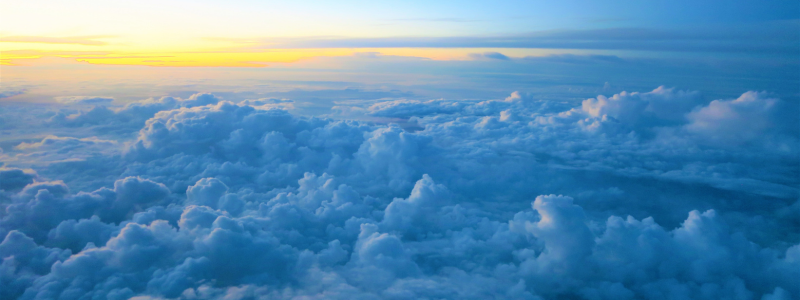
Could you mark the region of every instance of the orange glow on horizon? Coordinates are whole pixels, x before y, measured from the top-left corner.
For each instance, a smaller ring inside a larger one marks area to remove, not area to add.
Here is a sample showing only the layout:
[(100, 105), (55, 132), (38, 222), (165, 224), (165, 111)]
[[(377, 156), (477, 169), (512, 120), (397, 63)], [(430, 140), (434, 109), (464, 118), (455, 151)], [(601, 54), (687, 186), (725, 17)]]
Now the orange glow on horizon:
[(434, 60), (470, 60), (469, 53), (478, 53), (491, 51), (500, 51), (505, 54), (513, 57), (538, 56), (564, 52), (557, 49), (487, 49), (465, 48), (325, 48), (323, 49), (267, 49), (259, 51), (242, 51), (238, 49), (227, 51), (177, 51), (141, 52), (95, 51), (41, 50), (20, 50), (0, 51), (0, 65), (12, 66), (17, 65), (28, 65), (34, 60), (45, 57), (51, 57), (70, 58), (80, 62), (102, 65), (128, 65), (174, 67), (265, 67), (272, 63), (292, 63), (317, 57), (335, 57), (354, 56), (362, 54), (381, 56), (390, 56), (409, 57)]

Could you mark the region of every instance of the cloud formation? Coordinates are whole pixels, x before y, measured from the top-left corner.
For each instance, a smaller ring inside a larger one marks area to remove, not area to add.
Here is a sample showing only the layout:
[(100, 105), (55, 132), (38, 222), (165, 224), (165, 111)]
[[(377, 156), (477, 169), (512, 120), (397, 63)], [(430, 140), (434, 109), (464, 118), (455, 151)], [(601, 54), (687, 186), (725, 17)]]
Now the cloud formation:
[(473, 53), (469, 55), (471, 58), (476, 59), (484, 59), (503, 60), (509, 60), (511, 59), (507, 56), (501, 53), (497, 52), (487, 52), (483, 53)]
[(793, 57), (798, 49), (797, 43), (799, 39), (795, 33), (800, 25), (793, 21), (731, 26), (709, 26), (665, 29), (653, 28), (627, 27), (592, 29), (552, 30), (530, 32), (511, 35), (477, 36), (454, 36), (432, 37), (417, 36), (362, 38), (331, 37), (293, 38), (280, 39), (272, 38), (260, 40), (255, 47), (260, 49), (275, 48), (300, 49), (321, 48), (488, 48), (524, 48), (622, 50), (688, 52), (751, 53), (766, 53)]
[(100, 46), (108, 44), (97, 39), (107, 38), (110, 36), (86, 36), (64, 37), (54, 37), (32, 36), (7, 36), (0, 38), (0, 42), (15, 43), (33, 43), (56, 44), (72, 44), (94, 46)]
[[(210, 94), (197, 94), (185, 99), (166, 97), (111, 107), (76, 108), (42, 116), (41, 124), (53, 130), (80, 129), (97, 137), (52, 136), (21, 142), (1, 154), (9, 164), (0, 170), (0, 299), (448, 299), (792, 299), (800, 296), (796, 278), (800, 277), (800, 194), (797, 177), (799, 137), (792, 105), (763, 92), (746, 92), (736, 99), (706, 100), (701, 93), (660, 87), (648, 92), (626, 92), (586, 99), (578, 103), (539, 100), (535, 95), (515, 92), (505, 99), (476, 101), (402, 100), (339, 103), (336, 118), (300, 116), (283, 109), (291, 100), (259, 99), (232, 103)], [(28, 156), (47, 163), (24, 170)]]
[(105, 105), (109, 104), (115, 100), (113, 98), (105, 97), (78, 96), (68, 96), (64, 97), (55, 97), (56, 102), (64, 104), (79, 104), (100, 105)]

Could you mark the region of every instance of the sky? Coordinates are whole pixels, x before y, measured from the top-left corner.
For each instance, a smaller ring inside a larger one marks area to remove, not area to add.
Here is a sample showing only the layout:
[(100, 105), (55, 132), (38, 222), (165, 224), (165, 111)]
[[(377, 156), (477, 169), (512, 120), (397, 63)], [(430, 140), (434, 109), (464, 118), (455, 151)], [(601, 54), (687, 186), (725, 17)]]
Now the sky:
[(174, 1), (0, 1), (0, 299), (110, 299), (117, 300), (222, 299), (714, 299), (775, 300), (800, 299), (800, 60), (800, 4), (796, 1)]
[[(253, 1), (74, 1), (70, 2), (44, 1), (6, 2), (3, 8), (0, 47), (3, 65), (24, 64), (26, 60), (46, 56), (70, 57), (96, 64), (187, 66), (259, 66), (266, 63), (289, 62), (320, 56), (344, 56), (359, 52), (380, 52), (386, 55), (414, 56), (442, 60), (467, 58), (470, 48), (509, 49), (514, 56), (537, 55), (536, 48), (555, 49), (666, 51), (756, 53), (763, 55), (784, 55), (797, 53), (797, 2), (771, 1), (737, 1), (737, 5), (726, 5), (726, 1), (616, 1), (612, 3), (597, 1), (502, 1), (400, 1), (313, 1), (309, 2)], [(753, 40), (766, 42), (770, 45), (752, 45)]]

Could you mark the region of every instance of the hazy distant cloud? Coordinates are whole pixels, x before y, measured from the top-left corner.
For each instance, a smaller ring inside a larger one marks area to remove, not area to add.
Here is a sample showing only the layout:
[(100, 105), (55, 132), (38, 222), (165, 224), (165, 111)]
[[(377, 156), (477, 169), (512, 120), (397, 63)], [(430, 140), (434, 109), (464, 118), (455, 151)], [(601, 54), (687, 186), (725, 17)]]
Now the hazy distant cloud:
[(483, 53), (473, 53), (469, 54), (470, 57), (474, 59), (485, 59), (504, 60), (509, 60), (511, 59), (507, 56), (501, 53), (497, 52), (487, 52)]
[(477, 22), (482, 21), (476, 19), (458, 18), (448, 18), (444, 17), (442, 18), (412, 18), (392, 19), (391, 21), (415, 22), (449, 22), (458, 23), (473, 22)]
[(109, 38), (111, 36), (85, 36), (63, 37), (53, 37), (31, 36), (8, 36), (6, 37), (1, 37), (0, 42), (19, 43), (34, 43), (57, 44), (74, 44), (96, 46), (106, 45), (107, 43), (97, 39)]
[(557, 55), (537, 56), (532, 56), (524, 57), (525, 60), (532, 61), (539, 61), (563, 63), (576, 64), (584, 64), (607, 63), (619, 63), (626, 62), (626, 60), (616, 55), (585, 55), (563, 54), (555, 54)]
[(0, 99), (7, 98), (18, 95), (23, 94), (24, 94), (26, 90), (22, 89), (0, 89)]
[(383, 55), (379, 52), (357, 52), (353, 54), (353, 56), (361, 58), (378, 58), (382, 56)]
[(800, 28), (799, 23), (786, 22), (742, 28), (719, 28), (713, 27), (695, 28), (691, 30), (674, 29), (618, 28), (575, 30), (556, 30), (533, 32), (526, 34), (498, 36), (405, 37), (369, 38), (339, 38), (335, 37), (315, 38), (296, 38), (288, 39), (272, 38), (262, 40), (262, 46), (252, 46), (257, 49), (266, 48), (386, 48), (409, 47), (440, 48), (537, 48), (570, 49), (625, 50), (694, 52), (753, 52), (779, 54), (796, 54), (800, 49), (800, 38), (795, 34)]
[(109, 104), (115, 100), (110, 97), (81, 96), (63, 96), (61, 97), (55, 97), (56, 102), (63, 104), (81, 104), (100, 105)]
[(634, 20), (634, 18), (620, 17), (607, 17), (605, 18), (587, 18), (586, 21), (593, 23), (612, 23), (630, 21)]
[(117, 144), (117, 142), (112, 140), (101, 140), (95, 137), (87, 138), (60, 137), (51, 135), (44, 138), (38, 142), (28, 143), (24, 142), (14, 147), (15, 149), (22, 150), (45, 148), (54, 148), (60, 150), (64, 150), (65, 146), (72, 147), (82, 144), (88, 144), (93, 145), (98, 144), (107, 146)]
[(77, 57), (94, 56), (99, 56), (112, 54), (112, 52), (106, 51), (76, 51), (54, 50), (35, 50), (30, 49), (26, 50), (12, 50), (4, 51), (4, 53), (17, 55), (20, 56), (73, 56)]

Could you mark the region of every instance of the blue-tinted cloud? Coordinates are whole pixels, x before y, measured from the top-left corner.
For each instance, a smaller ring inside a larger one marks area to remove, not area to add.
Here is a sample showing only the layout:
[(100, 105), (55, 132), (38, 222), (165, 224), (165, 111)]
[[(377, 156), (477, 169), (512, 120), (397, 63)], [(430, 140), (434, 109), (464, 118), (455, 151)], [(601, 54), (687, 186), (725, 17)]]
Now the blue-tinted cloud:
[(732, 26), (693, 26), (689, 29), (683, 28), (660, 29), (654, 28), (619, 28), (556, 30), (541, 31), (521, 34), (493, 36), (402, 37), (356, 38), (335, 37), (278, 39), (272, 38), (263, 41), (263, 45), (254, 48), (402, 48), (406, 47), (419, 48), (535, 48), (568, 49), (626, 50), (685, 52), (762, 53), (794, 57), (799, 49), (797, 33), (800, 24), (795, 20)]
[(105, 97), (78, 96), (67, 96), (63, 97), (55, 97), (56, 102), (64, 104), (78, 104), (99, 105), (105, 105), (109, 104), (115, 100), (113, 98)]
[(18, 190), (23, 188), (29, 184), (33, 183), (34, 179), (36, 178), (36, 174), (28, 171), (14, 168), (0, 168), (0, 189), (7, 191), (13, 191)]
[(474, 59), (484, 59), (503, 60), (510, 60), (510, 58), (509, 57), (498, 52), (486, 52), (484, 53), (476, 53), (470, 54), (470, 57)]
[(0, 99), (9, 98), (14, 96), (23, 94), (26, 92), (25, 89), (19, 89), (3, 88), (0, 92)]
[[(103, 138), (49, 136), (20, 142), (3, 155), (10, 164), (0, 171), (0, 258), (0, 296), (13, 299), (86, 298), (119, 299), (286, 299), (309, 298), (342, 299), (482, 299), (488, 297), (523, 299), (789, 299), (800, 296), (796, 280), (800, 275), (800, 208), (797, 173), (799, 144), (795, 115), (786, 112), (792, 104), (764, 92), (746, 92), (734, 99), (708, 99), (700, 92), (659, 87), (651, 91), (602, 95), (576, 102), (540, 100), (535, 94), (515, 92), (505, 98), (469, 101), (413, 99), (339, 102), (329, 118), (301, 116), (284, 109), (292, 97), (231, 102), (210, 94), (145, 100), (114, 108), (96, 108), (41, 117), (50, 130), (71, 129), (103, 134)], [(20, 169), (26, 157), (42, 162), (33, 171)], [(412, 131), (388, 122), (414, 124)], [(73, 189), (95, 185), (105, 187), (83, 190)], [(85, 158), (65, 162), (64, 156)]]

